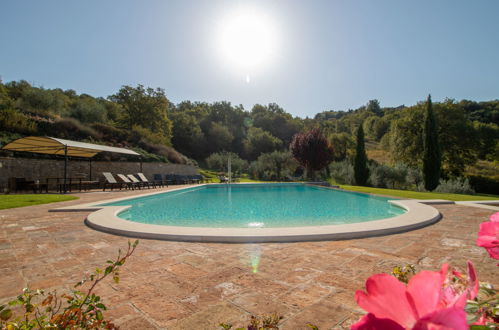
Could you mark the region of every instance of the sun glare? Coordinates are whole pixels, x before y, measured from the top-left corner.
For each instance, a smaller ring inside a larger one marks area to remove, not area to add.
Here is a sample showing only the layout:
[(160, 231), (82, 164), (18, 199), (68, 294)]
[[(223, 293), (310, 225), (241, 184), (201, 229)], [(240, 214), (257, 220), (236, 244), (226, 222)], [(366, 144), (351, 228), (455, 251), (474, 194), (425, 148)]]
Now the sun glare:
[(273, 26), (272, 21), (265, 13), (252, 8), (241, 8), (225, 17), (220, 23), (219, 27), (217, 47), (224, 62), (228, 64), (245, 76), (246, 82), (250, 83), (250, 75), (256, 71), (263, 69), (266, 64), (267, 66), (275, 53), (276, 41), (275, 30)]

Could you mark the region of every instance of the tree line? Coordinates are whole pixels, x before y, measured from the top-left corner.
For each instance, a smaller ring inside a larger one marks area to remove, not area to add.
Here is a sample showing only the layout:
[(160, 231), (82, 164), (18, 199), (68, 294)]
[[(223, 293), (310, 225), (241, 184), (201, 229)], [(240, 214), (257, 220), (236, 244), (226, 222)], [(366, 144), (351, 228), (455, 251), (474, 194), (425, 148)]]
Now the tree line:
[[(413, 168), (423, 168), (425, 101), (411, 106), (381, 107), (378, 100), (371, 100), (364, 106), (346, 111), (326, 111), (319, 113), (313, 118), (302, 118), (291, 115), (276, 103), (266, 105), (256, 104), (250, 109), (224, 101), (211, 103), (185, 101), (175, 104), (170, 101), (163, 89), (138, 86), (123, 86), (118, 92), (105, 98), (78, 93), (72, 90), (50, 89), (34, 86), (23, 80), (4, 83), (0, 81), (0, 143), (3, 144), (14, 138), (26, 135), (55, 135), (59, 137), (136, 148), (150, 159), (182, 163), (198, 163), (204, 167), (210, 155), (230, 152), (248, 163), (246, 169), (272, 176), (261, 159), (263, 155), (267, 163), (271, 162), (270, 154), (281, 157), (290, 156), (289, 147), (296, 133), (319, 129), (332, 146), (331, 156), (334, 161), (354, 160), (357, 134), (360, 124), (365, 135), (367, 151), (377, 149), (388, 157), (385, 163), (392, 164), (401, 163)], [(442, 177), (460, 177), (479, 160), (494, 162), (499, 161), (499, 100), (481, 102), (447, 99), (442, 102), (432, 103), (441, 154)], [(291, 161), (286, 161), (280, 163), (297, 165)]]

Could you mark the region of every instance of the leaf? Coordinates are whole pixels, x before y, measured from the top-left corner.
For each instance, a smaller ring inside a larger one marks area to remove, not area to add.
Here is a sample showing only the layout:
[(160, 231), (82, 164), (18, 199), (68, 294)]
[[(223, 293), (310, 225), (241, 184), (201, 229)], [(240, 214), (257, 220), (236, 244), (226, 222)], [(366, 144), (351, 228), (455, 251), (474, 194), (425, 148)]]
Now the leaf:
[(316, 326), (312, 324), (308, 323), (306, 325), (310, 328), (314, 330), (318, 330), (320, 329)]
[(113, 276), (113, 281), (117, 284), (118, 284), (120, 279), (119, 280), (119, 276)]
[(96, 315), (97, 320), (102, 321), (103, 319), (103, 315), (101, 311), (99, 310), (97, 310)]
[(95, 305), (97, 306), (95, 307), (99, 307), (98, 308), (106, 310), (107, 309), (105, 305), (101, 303), (99, 303)]
[(4, 321), (7, 321), (12, 315), (12, 311), (9, 309), (3, 309), (0, 313), (0, 319)]
[(472, 330), (489, 330), (489, 328), (487, 326), (483, 325), (471, 325), (469, 329)]
[(26, 304), (25, 308), (27, 313), (30, 313), (34, 311), (34, 307), (33, 305), (28, 303), (29, 304)]
[(114, 267), (113, 266), (110, 266), (106, 267), (105, 271), (105, 275), (106, 275), (112, 272)]

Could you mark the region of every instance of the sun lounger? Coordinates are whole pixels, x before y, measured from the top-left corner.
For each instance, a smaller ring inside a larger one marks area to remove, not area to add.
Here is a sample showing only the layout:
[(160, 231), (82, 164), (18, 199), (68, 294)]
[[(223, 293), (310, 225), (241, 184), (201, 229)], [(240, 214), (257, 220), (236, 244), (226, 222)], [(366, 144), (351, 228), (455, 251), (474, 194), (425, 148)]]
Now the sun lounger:
[(142, 184), (147, 186), (150, 187), (156, 188), (156, 186), (155, 182), (150, 182), (147, 178), (143, 173), (137, 173), (138, 178), (140, 179)]
[(132, 182), (134, 184), (140, 188), (143, 187), (148, 186), (146, 187), (151, 188), (151, 186), (150, 185), (143, 182), (142, 182), (133, 175), (132, 174), (128, 174), (127, 176)]
[(103, 175), (105, 180), (103, 184), (103, 191), (105, 191), (106, 187), (110, 187), (112, 191), (113, 187), (118, 187), (121, 191), (122, 185), (122, 184), (115, 179), (113, 175), (109, 172), (102, 172), (102, 176)]
[(138, 185), (130, 180), (128, 177), (123, 174), (117, 174), (117, 175), (126, 187), (129, 188), (133, 190), (137, 187), (139, 189), (141, 188), (140, 185)]

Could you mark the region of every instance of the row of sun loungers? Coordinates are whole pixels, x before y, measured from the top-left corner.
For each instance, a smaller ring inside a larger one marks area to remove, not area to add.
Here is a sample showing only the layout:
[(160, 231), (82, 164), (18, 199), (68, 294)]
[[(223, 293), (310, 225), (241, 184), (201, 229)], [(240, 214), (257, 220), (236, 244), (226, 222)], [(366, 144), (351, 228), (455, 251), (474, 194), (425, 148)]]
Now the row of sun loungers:
[(103, 190), (104, 192), (108, 188), (112, 189), (117, 188), (121, 189), (124, 188), (135, 190), (133, 189), (164, 187), (170, 185), (177, 184), (200, 183), (203, 179), (202, 175), (184, 175), (166, 174), (168, 175), (154, 174), (154, 180), (150, 182), (143, 173), (137, 173), (137, 176), (130, 174), (126, 175), (122, 174), (115, 174), (119, 178), (119, 182), (110, 172), (103, 172), (104, 179)]

